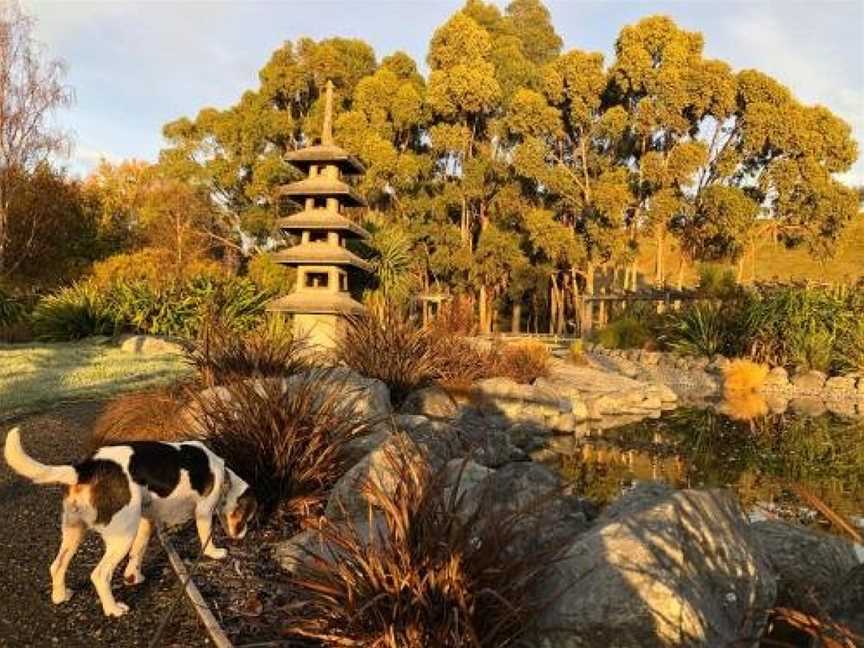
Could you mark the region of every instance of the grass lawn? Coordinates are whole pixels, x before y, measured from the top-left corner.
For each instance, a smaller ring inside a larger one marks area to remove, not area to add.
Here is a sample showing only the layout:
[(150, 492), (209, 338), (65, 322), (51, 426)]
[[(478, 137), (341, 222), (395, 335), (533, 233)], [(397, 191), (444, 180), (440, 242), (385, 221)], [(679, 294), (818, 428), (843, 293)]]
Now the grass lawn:
[(100, 343), (96, 340), (85, 340), (73, 343), (0, 345), (0, 419), (70, 401), (100, 399), (125, 391), (140, 389), (169, 382), (188, 371), (182, 358), (175, 354), (138, 354)]

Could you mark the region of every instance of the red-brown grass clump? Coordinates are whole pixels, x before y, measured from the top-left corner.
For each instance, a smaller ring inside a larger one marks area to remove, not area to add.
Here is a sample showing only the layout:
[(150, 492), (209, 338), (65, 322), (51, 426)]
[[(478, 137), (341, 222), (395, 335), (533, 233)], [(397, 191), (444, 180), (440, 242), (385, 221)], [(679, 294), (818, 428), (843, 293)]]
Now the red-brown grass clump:
[(269, 324), (250, 332), (241, 334), (214, 323), (206, 326), (200, 338), (188, 346), (185, 361), (197, 371), (206, 386), (222, 385), (239, 380), (290, 375), (308, 368), (312, 357), (307, 338), (295, 336), (285, 325)]
[(321, 539), (337, 559), (313, 552), (299, 567), (293, 580), (299, 605), (291, 610), (284, 629), (287, 636), (315, 639), (328, 646), (373, 646), (383, 648), (444, 648), (469, 646), (496, 648), (515, 645), (531, 633), (541, 610), (558, 594), (542, 587), (545, 571), (563, 555), (566, 543), (562, 538), (552, 539), (540, 532), (539, 516), (526, 510), (512, 512), (480, 502), (478, 506), (467, 507), (457, 486), (442, 472), (434, 474), (395, 454), (390, 457), (390, 474), (396, 476), (395, 487), (388, 490), (367, 482), (363, 492), (381, 522), (371, 534), (365, 524), (335, 523), (322, 526)]
[(88, 447), (91, 451), (105, 445), (120, 444), (125, 442), (149, 440), (154, 441), (180, 441), (195, 438), (195, 431), (183, 421), (182, 413), (188, 400), (187, 393), (189, 386), (182, 382), (171, 385), (120, 395), (109, 402), (95, 424), (88, 441)]
[(278, 509), (298, 521), (317, 513), (334, 483), (344, 472), (343, 460), (345, 443), (366, 431), (369, 421), (359, 414), (349, 385), (331, 370), (313, 369), (289, 379), (263, 379), (240, 381), (194, 396), (195, 419), (207, 441), (208, 446), (251, 486), (265, 514)]

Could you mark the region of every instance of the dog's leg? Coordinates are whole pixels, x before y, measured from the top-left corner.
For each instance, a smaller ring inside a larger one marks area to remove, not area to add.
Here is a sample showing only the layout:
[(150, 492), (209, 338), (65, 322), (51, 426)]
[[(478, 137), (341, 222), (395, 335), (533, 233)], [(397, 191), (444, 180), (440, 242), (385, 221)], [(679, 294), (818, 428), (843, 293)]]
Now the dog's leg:
[(204, 555), (210, 558), (219, 560), (224, 559), (227, 555), (227, 550), (224, 548), (219, 548), (215, 546), (215, 539), (211, 536), (212, 528), (212, 520), (214, 508), (210, 503), (203, 502), (196, 507), (195, 516), (197, 531)]
[(128, 606), (115, 600), (111, 587), (111, 579), (116, 568), (129, 551), (132, 545), (138, 526), (139, 517), (133, 512), (128, 510), (117, 514), (110, 524), (100, 532), (105, 543), (105, 553), (91, 574), (91, 580), (99, 597), (105, 615), (119, 617), (128, 612)]
[(85, 534), (86, 529), (83, 525), (69, 522), (64, 518), (62, 525), (62, 537), (61, 544), (56, 557), (50, 567), (50, 572), (52, 580), (52, 601), (55, 605), (68, 601), (72, 595), (72, 591), (66, 588), (65, 577), (68, 566), (76, 552)]
[(124, 572), (124, 581), (129, 585), (136, 585), (142, 583), (145, 579), (141, 571), (143, 559), (152, 531), (153, 524), (149, 518), (142, 517), (139, 523), (136, 535), (131, 547), (129, 555), (129, 560)]

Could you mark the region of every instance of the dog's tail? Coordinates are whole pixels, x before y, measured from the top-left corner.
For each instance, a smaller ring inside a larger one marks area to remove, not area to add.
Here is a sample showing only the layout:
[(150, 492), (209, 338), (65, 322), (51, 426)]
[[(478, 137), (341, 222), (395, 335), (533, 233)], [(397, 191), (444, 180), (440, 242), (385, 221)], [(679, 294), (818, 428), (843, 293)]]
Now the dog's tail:
[(77, 483), (78, 477), (75, 469), (72, 465), (57, 466), (45, 465), (28, 456), (21, 443), (19, 428), (14, 428), (7, 435), (4, 450), (4, 456), (7, 463), (14, 471), (38, 484), (58, 484), (73, 485)]

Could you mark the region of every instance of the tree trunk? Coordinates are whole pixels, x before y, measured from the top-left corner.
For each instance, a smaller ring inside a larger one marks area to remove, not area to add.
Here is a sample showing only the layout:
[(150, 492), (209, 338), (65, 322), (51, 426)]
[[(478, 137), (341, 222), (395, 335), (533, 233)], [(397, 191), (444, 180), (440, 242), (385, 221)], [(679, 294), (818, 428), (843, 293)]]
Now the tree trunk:
[(486, 286), (481, 284), (479, 295), (479, 316), (480, 332), (483, 334), (488, 333), (487, 326), (487, 313)]
[(677, 287), (679, 291), (683, 290), (684, 274), (686, 263), (685, 257), (683, 253), (680, 256), (678, 274)]
[(664, 233), (664, 229), (662, 225), (657, 225), (655, 228), (656, 252), (655, 259), (655, 286), (659, 288), (663, 285), (664, 279), (663, 257)]
[(511, 333), (520, 333), (521, 323), (521, 315), (522, 307), (520, 301), (514, 301), (512, 305), (511, 326)]

